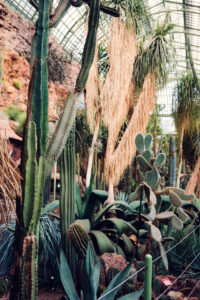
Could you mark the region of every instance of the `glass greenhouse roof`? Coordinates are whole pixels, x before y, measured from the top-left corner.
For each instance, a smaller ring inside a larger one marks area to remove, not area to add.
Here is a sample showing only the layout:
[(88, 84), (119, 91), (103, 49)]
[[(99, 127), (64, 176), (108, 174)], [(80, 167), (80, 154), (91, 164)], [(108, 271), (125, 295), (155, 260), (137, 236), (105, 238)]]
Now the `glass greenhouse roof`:
[[(169, 37), (173, 50), (173, 62), (169, 78), (169, 82), (164, 89), (160, 90), (157, 95), (157, 102), (162, 104), (165, 103), (165, 107), (162, 113), (163, 120), (168, 124), (172, 121), (168, 118), (171, 114), (172, 90), (178, 75), (184, 71), (191, 69), (190, 58), (190, 53), (192, 58), (197, 75), (200, 76), (200, 0), (143, 0), (143, 1), (147, 8), (151, 25), (154, 25), (158, 22), (162, 22), (164, 19), (167, 13), (172, 24), (174, 24), (174, 28)], [(51, 30), (51, 34), (55, 36), (58, 41), (64, 48), (73, 57), (80, 60), (86, 34), (86, 19), (88, 10), (87, 5), (83, 5), (79, 8), (71, 7), (68, 12), (58, 25), (57, 27)], [(37, 19), (36, 0), (6, 0), (6, 3), (21, 13), (26, 18), (34, 23), (35, 23)], [(98, 34), (99, 40), (104, 41), (107, 37), (107, 26), (109, 18), (106, 14), (101, 14), (101, 19)], [(188, 51), (188, 39), (190, 43), (191, 52)], [(58, 4), (59, 0), (54, 0), (54, 5)], [(171, 127), (171, 131), (175, 131), (172, 123)]]

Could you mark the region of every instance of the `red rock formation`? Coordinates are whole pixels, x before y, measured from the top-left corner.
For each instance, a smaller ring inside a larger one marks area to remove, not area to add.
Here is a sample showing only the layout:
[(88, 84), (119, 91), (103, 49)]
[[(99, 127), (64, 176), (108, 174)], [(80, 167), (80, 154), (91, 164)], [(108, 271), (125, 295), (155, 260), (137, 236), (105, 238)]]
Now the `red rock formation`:
[[(9, 106), (13, 104), (18, 104), (21, 109), (25, 111), (28, 98), (28, 89), (30, 78), (30, 66), (28, 60), (30, 56), (31, 39), (35, 30), (34, 26), (30, 21), (24, 21), (18, 12), (9, 11), (4, 2), (0, 0), (0, 49), (3, 49), (4, 54), (3, 73), (0, 98), (0, 110), (6, 106)], [(64, 68), (65, 78), (62, 84), (58, 82), (49, 82), (49, 117), (50, 121), (56, 120), (60, 110), (69, 93), (73, 90), (80, 67), (76, 62), (71, 63), (69, 62), (64, 62)], [(60, 56), (62, 53), (62, 47), (56, 42), (55, 38), (51, 37), (49, 39), (49, 46), (57, 51)]]

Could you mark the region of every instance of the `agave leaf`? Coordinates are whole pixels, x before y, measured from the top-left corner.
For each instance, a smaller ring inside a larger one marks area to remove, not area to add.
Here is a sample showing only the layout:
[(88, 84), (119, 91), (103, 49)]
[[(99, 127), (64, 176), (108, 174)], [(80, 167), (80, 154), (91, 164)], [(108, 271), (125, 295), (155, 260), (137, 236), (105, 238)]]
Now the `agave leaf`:
[(88, 233), (89, 233), (91, 226), (90, 220), (88, 219), (77, 219), (76, 218), (75, 223), (78, 223), (82, 225)]
[(130, 210), (131, 208), (129, 204), (124, 201), (116, 201), (114, 202), (109, 204), (97, 213), (97, 214), (94, 219), (94, 223), (97, 224), (99, 221), (112, 206), (118, 206), (126, 208), (124, 209), (128, 209)]
[(110, 219), (103, 220), (99, 222), (99, 223), (94, 226), (94, 228), (98, 228), (104, 227), (108, 228), (110, 223), (111, 226), (114, 226), (117, 230), (119, 234), (120, 235), (125, 232), (130, 231), (135, 234), (137, 233), (137, 231), (130, 223), (125, 221), (121, 219), (115, 218), (108, 218)]
[(141, 290), (131, 293), (128, 294), (117, 299), (120, 300), (138, 300), (143, 293), (144, 291), (144, 289), (141, 289)]
[[(102, 296), (109, 292), (115, 287), (120, 284), (120, 283), (126, 279), (129, 274), (132, 267), (132, 260), (126, 267), (125, 269), (116, 275), (110, 283), (105, 291), (101, 296)], [(121, 286), (120, 286), (114, 290), (110, 293), (104, 297), (102, 298), (105, 300), (114, 300), (115, 297), (119, 290)]]
[[(129, 205), (132, 210), (134, 210), (140, 207), (140, 202), (138, 199), (137, 201), (131, 202)], [(146, 201), (142, 201), (142, 205), (143, 207), (146, 203)]]
[(129, 198), (129, 202), (132, 202), (139, 199), (139, 195), (140, 189), (141, 188), (139, 185), (139, 188), (138, 186), (134, 192), (130, 194)]
[(108, 197), (108, 192), (107, 192), (103, 190), (94, 190), (93, 189), (91, 197), (92, 196), (93, 198), (97, 198), (99, 201), (100, 202), (103, 204), (107, 199)]
[(100, 259), (95, 266), (94, 257), (90, 244), (90, 242), (88, 245), (86, 259), (86, 269), (89, 281), (89, 283), (87, 280), (84, 290), (84, 297), (87, 299), (96, 299), (96, 295), (99, 281), (100, 273)]
[(97, 245), (98, 253), (101, 255), (106, 252), (115, 252), (114, 246), (113, 245), (110, 239), (101, 231), (95, 230), (91, 230), (90, 232), (90, 236), (94, 244)]
[(123, 233), (121, 236), (122, 239), (125, 247), (125, 252), (128, 256), (133, 254), (134, 248), (133, 244), (132, 243), (126, 234)]
[(63, 249), (61, 247), (60, 256), (60, 264), (58, 261), (58, 266), (60, 274), (61, 281), (66, 293), (68, 296), (70, 300), (80, 300), (80, 299), (76, 291), (73, 280), (71, 272), (64, 253)]
[(47, 213), (53, 210), (58, 207), (59, 207), (59, 200), (55, 200), (49, 203), (43, 208), (42, 213), (43, 214)]
[(158, 242), (159, 245), (160, 255), (162, 255), (162, 260), (165, 268), (168, 272), (168, 261), (166, 253), (164, 248), (161, 242)]

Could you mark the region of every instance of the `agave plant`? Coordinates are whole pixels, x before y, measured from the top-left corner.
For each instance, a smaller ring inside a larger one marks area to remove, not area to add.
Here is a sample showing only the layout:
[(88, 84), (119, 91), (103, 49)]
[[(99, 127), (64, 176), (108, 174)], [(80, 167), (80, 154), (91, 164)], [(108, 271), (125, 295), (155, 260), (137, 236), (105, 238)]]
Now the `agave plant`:
[[(108, 197), (108, 193), (104, 191), (92, 189), (92, 179), (90, 185), (87, 189), (84, 197), (83, 206), (78, 185), (76, 185), (77, 216), (77, 218), (75, 222), (79, 224), (84, 227), (95, 247), (95, 249), (98, 255), (101, 255), (106, 252), (115, 252), (124, 256), (122, 257), (130, 257), (130, 253), (133, 254), (133, 247), (127, 236), (128, 233), (132, 233), (136, 234), (136, 230), (129, 222), (117, 217), (116, 212), (110, 211), (114, 206), (116, 211), (118, 207), (126, 211), (131, 211), (134, 215), (134, 212), (126, 201), (116, 201), (113, 203), (106, 205), (101, 209), (99, 209), (102, 204), (104, 204)], [(124, 245), (123, 250), (118, 244), (119, 239), (121, 239), (124, 241)], [(71, 241), (73, 238), (71, 234)]]
[[(63, 251), (61, 249), (60, 256), (60, 264), (59, 262), (60, 270), (60, 275), (63, 286), (67, 295), (66, 299), (74, 300), (87, 299), (93, 300), (97, 300), (97, 292), (99, 283), (100, 273), (100, 259), (95, 264), (93, 253), (89, 244), (87, 249), (87, 253), (85, 261), (85, 270), (83, 284), (82, 286), (83, 298), (80, 298), (77, 293), (69, 267)], [(126, 279), (130, 272), (132, 265), (131, 261), (124, 270), (116, 275), (112, 280), (107, 288), (98, 299), (101, 299), (101, 297), (106, 300), (114, 300), (121, 286), (120, 284)], [(129, 299), (128, 298), (136, 300), (143, 294), (143, 289), (121, 297), (117, 300)]]

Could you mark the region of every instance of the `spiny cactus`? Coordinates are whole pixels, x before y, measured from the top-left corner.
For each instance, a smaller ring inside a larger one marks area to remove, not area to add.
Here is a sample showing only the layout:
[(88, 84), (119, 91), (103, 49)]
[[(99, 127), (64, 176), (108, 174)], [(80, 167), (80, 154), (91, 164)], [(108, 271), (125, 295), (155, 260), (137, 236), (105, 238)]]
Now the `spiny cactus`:
[(37, 267), (36, 260), (38, 248), (37, 239), (36, 237), (32, 232), (29, 236), (25, 237), (23, 245), (23, 257), (22, 278), (22, 283), (21, 292), (22, 300), (36, 300), (37, 296), (37, 291), (38, 287), (37, 282)]
[(82, 59), (82, 66), (76, 82), (76, 86), (75, 89), (77, 92), (81, 92), (85, 86), (89, 73), (90, 68), (92, 64), (94, 58), (96, 43), (96, 36), (99, 22), (100, 12), (100, 4), (99, 0), (94, 0), (90, 2), (90, 10), (88, 28), (88, 32), (86, 40), (84, 47)]
[(75, 222), (76, 223), (71, 224), (68, 229), (68, 237), (73, 246), (76, 250), (80, 258), (85, 258), (86, 256), (88, 244), (90, 240), (90, 239), (89, 235), (84, 227), (80, 224)]
[(150, 149), (151, 144), (152, 140), (152, 137), (149, 133), (144, 136), (140, 133), (136, 135), (135, 142), (137, 150), (140, 152), (140, 155), (137, 155), (137, 159), (140, 169), (140, 171), (143, 177), (143, 181), (145, 181), (150, 187), (154, 189), (158, 185), (160, 177), (158, 170), (165, 162), (166, 157), (164, 153), (162, 153), (158, 154), (156, 158), (153, 157), (153, 153)]

